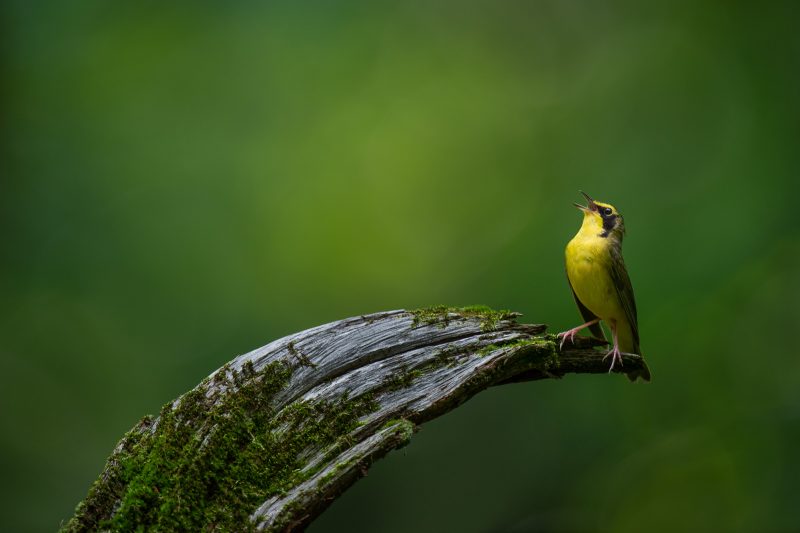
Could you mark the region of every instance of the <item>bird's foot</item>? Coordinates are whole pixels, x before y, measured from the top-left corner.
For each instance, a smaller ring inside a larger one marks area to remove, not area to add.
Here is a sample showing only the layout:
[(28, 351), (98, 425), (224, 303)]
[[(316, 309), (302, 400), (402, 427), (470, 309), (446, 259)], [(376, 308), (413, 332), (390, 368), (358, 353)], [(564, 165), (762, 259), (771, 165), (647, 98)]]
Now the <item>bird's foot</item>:
[(610, 374), (613, 370), (616, 362), (618, 361), (620, 368), (623, 364), (621, 353), (616, 343), (613, 348), (603, 357), (603, 361), (604, 360), (611, 355), (611, 365), (609, 369)]
[(564, 343), (568, 340), (572, 343), (574, 343), (574, 337), (579, 331), (585, 327), (585, 324), (557, 334), (557, 338), (562, 339), (559, 345), (559, 349), (563, 348)]

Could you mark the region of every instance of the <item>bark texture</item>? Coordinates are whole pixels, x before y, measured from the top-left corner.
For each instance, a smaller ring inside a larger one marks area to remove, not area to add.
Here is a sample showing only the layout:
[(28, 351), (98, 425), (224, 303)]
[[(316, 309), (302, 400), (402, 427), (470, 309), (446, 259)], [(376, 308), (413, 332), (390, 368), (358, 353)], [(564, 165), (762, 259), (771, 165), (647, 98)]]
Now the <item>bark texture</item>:
[[(544, 335), (546, 325), (517, 323), (518, 314), (481, 307), (453, 308), (441, 306), (413, 311), (399, 310), (350, 318), (293, 334), (233, 359), (179, 399), (165, 406), (158, 418), (144, 418), (116, 447), (103, 472), (64, 529), (69, 531), (129, 529), (246, 530), (293, 531), (302, 529), (365, 472), (375, 460), (408, 442), (419, 425), (454, 408), (485, 388), (505, 383), (561, 377), (568, 373), (606, 373), (609, 369), (593, 339), (582, 338), (561, 350), (554, 335)], [(624, 354), (624, 371), (642, 367), (640, 356)]]

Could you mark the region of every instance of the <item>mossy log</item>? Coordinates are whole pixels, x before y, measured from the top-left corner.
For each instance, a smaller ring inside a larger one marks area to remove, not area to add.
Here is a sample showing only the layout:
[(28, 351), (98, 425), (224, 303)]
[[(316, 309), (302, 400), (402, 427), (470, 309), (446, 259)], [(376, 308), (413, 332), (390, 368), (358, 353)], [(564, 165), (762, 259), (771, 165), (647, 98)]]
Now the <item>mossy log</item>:
[[(164, 406), (158, 418), (146, 417), (119, 442), (103, 471), (63, 529), (67, 531), (121, 530), (300, 531), (365, 472), (375, 460), (408, 442), (419, 425), (449, 411), (487, 387), (506, 383), (561, 377), (568, 373), (608, 373), (596, 340), (582, 338), (561, 350), (554, 335), (544, 335), (545, 325), (516, 323), (518, 314), (481, 307), (453, 308), (442, 306), (413, 311), (400, 310), (361, 316), (327, 324), (285, 337), (234, 359), (175, 401)], [(637, 355), (623, 355), (625, 371), (639, 369), (643, 363)]]

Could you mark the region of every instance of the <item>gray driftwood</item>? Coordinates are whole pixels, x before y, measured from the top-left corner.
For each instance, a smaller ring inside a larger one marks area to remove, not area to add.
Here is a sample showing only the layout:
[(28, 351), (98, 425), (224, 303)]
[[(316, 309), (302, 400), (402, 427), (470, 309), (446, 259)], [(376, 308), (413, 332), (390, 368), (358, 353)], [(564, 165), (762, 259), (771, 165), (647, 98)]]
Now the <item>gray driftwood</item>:
[[(608, 373), (608, 364), (602, 360), (602, 352), (592, 347), (599, 343), (583, 337), (560, 351), (555, 336), (543, 334), (547, 326), (516, 323), (516, 313), (498, 312), (480, 308), (436, 308), (414, 312), (400, 310), (355, 317), (316, 327), (275, 341), (236, 358), (199, 385), (205, 407), (224, 404), (223, 399), (242, 393), (234, 381), (219, 378), (247, 371), (252, 374), (277, 363), (290, 370), (289, 378), (270, 398), (271, 417), (276, 420), (291, 406), (341, 404), (342, 399), (370, 398), (370, 404), (335, 442), (313, 441), (298, 452), (297, 467), (279, 491), (266, 489), (245, 512), (247, 528), (288, 531), (303, 528), (363, 474), (374, 460), (407, 443), (419, 425), (454, 408), (485, 388), (506, 383), (561, 377), (569, 373)], [(120, 467), (135, 454), (148, 453), (157, 439), (145, 440), (159, 430), (159, 419), (142, 421), (116, 448), (105, 470), (65, 528), (72, 531), (115, 528), (115, 514), (131, 502), (130, 467)], [(149, 521), (145, 528), (167, 529), (158, 514), (169, 483), (174, 498), (180, 489), (172, 479), (136, 505), (155, 507), (146, 516)], [(215, 445), (213, 419), (192, 427), (196, 449)], [(217, 528), (217, 520), (193, 516), (180, 527)], [(256, 441), (260, 432), (293, 431), (279, 425), (247, 429)], [(626, 372), (641, 367), (641, 358), (627, 354), (622, 358)], [(208, 469), (212, 484), (232, 481), (213, 479), (230, 473)], [(173, 410), (188, 399), (188, 393), (172, 404)], [(169, 420), (178, 427), (188, 415)], [(204, 506), (214, 498), (210, 497), (190, 505)], [(181, 477), (181, 470), (164, 474)], [(177, 494), (178, 499), (192, 496)]]

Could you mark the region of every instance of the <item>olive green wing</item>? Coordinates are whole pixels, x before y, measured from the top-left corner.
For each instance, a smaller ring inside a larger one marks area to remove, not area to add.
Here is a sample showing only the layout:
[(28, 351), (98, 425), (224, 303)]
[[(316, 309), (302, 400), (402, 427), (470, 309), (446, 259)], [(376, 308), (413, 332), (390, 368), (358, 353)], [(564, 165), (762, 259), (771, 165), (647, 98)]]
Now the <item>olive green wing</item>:
[(640, 354), (637, 312), (634, 294), (631, 282), (625, 266), (620, 246), (612, 246), (610, 249), (611, 258), (610, 265), (610, 275), (618, 298), (630, 327), (632, 335), (634, 353)]
[[(567, 275), (568, 282), (573, 295), (574, 299), (585, 322), (588, 322), (599, 318), (591, 312), (588, 308), (584, 306), (577, 296)], [(596, 323), (589, 327), (590, 332), (597, 338), (605, 341), (606, 338), (602, 329), (599, 323)]]

